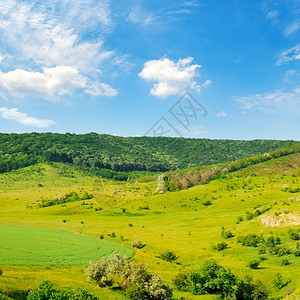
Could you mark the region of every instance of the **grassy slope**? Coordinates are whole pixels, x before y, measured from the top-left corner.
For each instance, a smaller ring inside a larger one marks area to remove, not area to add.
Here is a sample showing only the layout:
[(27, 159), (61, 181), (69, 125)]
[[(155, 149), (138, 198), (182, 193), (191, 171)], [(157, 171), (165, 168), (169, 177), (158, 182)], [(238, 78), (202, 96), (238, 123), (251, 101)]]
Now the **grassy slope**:
[[(299, 174), (300, 154), (294, 154), (247, 168), (231, 174), (224, 179), (214, 180), (207, 184), (176, 192), (159, 195), (154, 195), (155, 183), (121, 183), (103, 180), (81, 174), (70, 167), (58, 163), (53, 166), (41, 165), (0, 175), (0, 223), (4, 224), (53, 228), (95, 237), (104, 234), (105, 239), (128, 246), (136, 239), (142, 239), (147, 247), (136, 251), (135, 260), (148, 264), (150, 270), (160, 274), (170, 283), (178, 271), (192, 268), (200, 264), (204, 259), (214, 257), (223, 265), (229, 267), (238, 275), (252, 274), (270, 284), (275, 273), (279, 272), (293, 281), (280, 294), (296, 286), (299, 295), (300, 277), (300, 260), (291, 254), (287, 257), (293, 264), (286, 266), (281, 266), (282, 257), (264, 255), (269, 259), (261, 263), (262, 268), (258, 270), (251, 270), (245, 266), (250, 259), (259, 257), (256, 248), (244, 247), (236, 243), (237, 236), (241, 234), (254, 233), (263, 233), (266, 237), (273, 233), (280, 236), (283, 242), (294, 250), (297, 243), (288, 238), (286, 234), (289, 228), (300, 227), (287, 223), (279, 227), (265, 227), (260, 221), (260, 217), (236, 224), (237, 216), (245, 216), (245, 211), (252, 211), (258, 205), (272, 205), (272, 209), (264, 214), (273, 218), (275, 212), (282, 212), (282, 215), (300, 215), (299, 201), (288, 202), (289, 197), (298, 198), (299, 194), (292, 194), (282, 191), (282, 187), (287, 185), (292, 188), (299, 187), (299, 178), (294, 176)], [(79, 285), (87, 288), (94, 294), (106, 299), (120, 299), (122, 296), (108, 290), (96, 288), (93, 284), (86, 282), (83, 267), (56, 268), (52, 267), (14, 267), (2, 266), (4, 273), (0, 278), (0, 290), (8, 290), (15, 287), (21, 290), (37, 286), (41, 280), (48, 279), (62, 286), (74, 286)], [(81, 201), (66, 204), (66, 207), (59, 206), (37, 209), (27, 209), (26, 206), (31, 205), (33, 201), (66, 193), (74, 190), (92, 192), (95, 198), (85, 201), (93, 205), (80, 205)], [(179, 256), (178, 260), (179, 264), (164, 262), (156, 256), (167, 250), (172, 250)], [(231, 248), (220, 252), (211, 250), (211, 243), (226, 241)], [(222, 226), (231, 230), (235, 235), (233, 239), (225, 240), (220, 235)], [(206, 199), (214, 203), (210, 206), (201, 205)], [(192, 296), (185, 293), (174, 292), (176, 296)], [(212, 296), (198, 296), (197, 299), (212, 299)], [(116, 238), (108, 237), (114, 230)], [(99, 207), (104, 208), (100, 211), (94, 210)], [(44, 187), (37, 187), (40, 182)], [(148, 206), (149, 210), (141, 209)], [(254, 173), (258, 176), (248, 176)], [(125, 208), (126, 212), (121, 211)], [(63, 223), (64, 218), (67, 222)]]
[[(5, 241), (5, 243), (0, 244), (0, 264), (7, 265), (36, 266), (60, 266), (87, 265), (90, 260), (95, 260), (113, 253), (120, 253), (123, 255), (131, 257), (135, 254), (132, 249), (103, 240), (69, 233), (64, 231), (44, 228), (17, 226), (12, 226), (0, 225), (0, 240)], [(14, 253), (11, 249), (15, 249)]]

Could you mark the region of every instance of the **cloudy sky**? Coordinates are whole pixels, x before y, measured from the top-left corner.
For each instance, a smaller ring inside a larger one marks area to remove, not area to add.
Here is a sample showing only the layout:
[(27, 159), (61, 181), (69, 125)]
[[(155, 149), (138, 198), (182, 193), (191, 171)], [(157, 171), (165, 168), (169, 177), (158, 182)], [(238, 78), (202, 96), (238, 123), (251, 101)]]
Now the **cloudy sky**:
[(64, 132), (81, 133), (92, 132), (113, 134), (125, 136), (162, 135), (207, 138), (252, 139), (264, 138), (300, 140), (300, 0), (233, 1), (201, 0), (134, 0), (130, 1), (120, 0), (66, 0), (36, 1), (0, 0), (0, 132)]

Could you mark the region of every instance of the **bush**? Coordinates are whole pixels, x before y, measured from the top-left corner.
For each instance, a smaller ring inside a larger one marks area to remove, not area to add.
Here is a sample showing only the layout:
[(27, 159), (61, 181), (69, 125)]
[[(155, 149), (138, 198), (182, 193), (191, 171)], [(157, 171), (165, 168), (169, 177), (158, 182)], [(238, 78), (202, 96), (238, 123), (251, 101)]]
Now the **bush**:
[(300, 240), (300, 234), (297, 232), (293, 230), (289, 230), (288, 232), (290, 239), (295, 240)]
[(30, 292), (28, 296), (27, 295), (27, 300), (52, 300), (56, 299), (71, 300), (75, 299), (86, 300), (96, 300), (97, 298), (90, 294), (85, 290), (81, 288), (76, 288), (72, 290), (55, 290), (52, 283), (48, 281), (45, 281), (40, 284), (38, 288)]
[(300, 250), (295, 250), (294, 253), (295, 256), (298, 257), (300, 256)]
[(202, 205), (207, 206), (213, 205), (212, 204), (212, 202), (208, 200), (204, 202), (203, 201)]
[(291, 264), (289, 260), (287, 259), (282, 259), (281, 264), (282, 266)]
[(259, 246), (258, 249), (258, 254), (265, 254), (266, 252), (266, 247), (264, 246)]
[(146, 246), (147, 245), (143, 243), (142, 240), (134, 240), (136, 241), (132, 242), (132, 247), (140, 249)]
[(112, 238), (115, 238), (116, 236), (115, 232), (112, 232), (111, 235)]
[(246, 220), (250, 220), (253, 219), (254, 216), (253, 213), (252, 213), (248, 211), (246, 213)]
[(205, 261), (202, 266), (199, 270), (191, 271), (188, 273), (179, 273), (174, 280), (174, 283), (177, 288), (183, 291), (189, 291), (196, 295), (211, 294), (217, 294), (224, 298), (232, 294), (233, 290), (233, 287), (236, 283), (236, 279), (235, 275), (231, 273), (230, 269), (226, 269), (218, 264), (215, 260), (211, 259)]
[(87, 277), (91, 280), (96, 281), (101, 287), (110, 286), (114, 283), (117, 287), (126, 292), (126, 295), (132, 299), (139, 299), (168, 300), (172, 298), (172, 290), (162, 282), (162, 278), (155, 274), (148, 272), (146, 265), (136, 263), (125, 257), (120, 256), (118, 253), (104, 258), (94, 263), (90, 262), (87, 271)]
[(220, 242), (222, 243), (219, 243), (216, 245), (216, 249), (217, 251), (221, 251), (228, 248), (228, 244), (224, 242)]
[(267, 237), (266, 244), (268, 247), (273, 247), (277, 245), (281, 244), (281, 239), (279, 237), (270, 236), (268, 239)]
[(253, 281), (252, 277), (248, 276), (246, 276), (244, 280), (240, 280), (237, 285), (237, 288), (234, 295), (236, 300), (258, 300), (267, 299), (269, 295), (267, 288), (263, 285), (261, 281), (253, 282)]
[(286, 286), (290, 281), (288, 279), (288, 281), (283, 279), (283, 277), (281, 273), (277, 273), (276, 272), (275, 277), (272, 283), (273, 283), (274, 287), (278, 290), (279, 290)]
[(223, 238), (228, 239), (234, 237), (233, 233), (231, 231), (227, 230), (228, 231), (222, 230), (221, 234)]
[(238, 224), (244, 220), (242, 216), (239, 216), (237, 219), (236, 223)]
[(104, 235), (102, 233), (99, 238), (102, 239), (104, 239)]
[(178, 289), (180, 291), (188, 291), (188, 284), (189, 286), (188, 277), (188, 273), (186, 273), (180, 272), (182, 273), (178, 273), (174, 279), (173, 282), (177, 290)]
[(269, 250), (270, 254), (275, 255), (281, 256), (288, 255), (292, 253), (291, 249), (290, 249), (286, 247), (274, 246), (276, 247), (270, 247)]
[(261, 261), (256, 259), (252, 259), (254, 260), (250, 260), (247, 265), (249, 267), (252, 269), (258, 269), (258, 267)]
[(0, 271), (0, 277), (3, 273), (3, 272), (1, 268)]
[(173, 253), (175, 252), (169, 251), (168, 251), (164, 253), (159, 256), (162, 259), (166, 261), (171, 262), (177, 259), (178, 257)]
[(241, 237), (239, 239), (243, 246), (253, 247), (257, 247), (259, 243), (260, 243), (264, 241), (262, 237), (260, 237), (255, 234), (248, 234), (247, 236)]

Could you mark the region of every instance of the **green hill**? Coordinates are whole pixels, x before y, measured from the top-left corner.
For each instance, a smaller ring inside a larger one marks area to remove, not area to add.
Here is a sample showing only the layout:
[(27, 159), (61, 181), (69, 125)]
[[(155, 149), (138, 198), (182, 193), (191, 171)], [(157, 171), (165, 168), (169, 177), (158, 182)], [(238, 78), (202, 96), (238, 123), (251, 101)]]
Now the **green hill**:
[[(214, 259), (241, 279), (251, 276), (255, 282), (260, 282), (269, 295), (269, 299), (280, 299), (289, 291), (292, 297), (299, 297), (300, 275), (299, 240), (300, 232), (299, 152), (284, 155), (253, 164), (225, 174), (203, 184), (162, 194), (156, 194), (156, 176), (124, 182), (104, 179), (76, 168), (70, 164), (56, 163), (48, 164), (42, 163), (6, 173), (0, 175), (0, 225), (18, 226), (57, 229), (76, 234), (97, 238), (102, 237), (107, 241), (130, 248), (135, 241), (140, 240), (146, 246), (141, 249), (135, 248), (134, 260), (148, 265), (150, 271), (161, 275), (172, 288), (175, 298), (200, 299), (215, 299), (214, 295), (194, 295), (190, 292), (180, 291), (173, 285), (173, 280), (178, 273), (194, 271), (207, 259)], [(37, 287), (42, 280), (50, 280), (58, 287), (73, 288), (77, 286), (83, 287), (100, 299), (126, 299), (123, 295), (111, 289), (101, 288), (85, 279), (86, 266), (54, 267), (49, 261), (49, 266), (38, 267), (2, 265), (3, 274), (0, 278), (0, 293), (15, 299), (12, 295), (17, 291), (25, 293), (28, 289)], [(93, 198), (84, 200), (80, 197), (68, 202), (54, 203), (48, 207), (39, 204), (61, 198), (73, 192), (81, 196), (85, 193), (92, 194)], [(161, 258), (168, 251), (173, 252), (177, 258), (173, 261), (169, 262)], [(274, 282), (277, 272), (282, 275), (282, 286), (276, 287)], [(247, 266), (251, 260), (258, 260), (260, 264), (258, 269), (252, 269)]]
[(96, 174), (104, 177), (127, 180), (128, 176), (127, 172), (140, 171), (164, 172), (169, 170), (182, 169), (194, 166), (209, 165), (227, 162), (269, 152), (293, 144), (293, 141), (260, 140), (247, 141), (196, 139), (160, 137), (122, 137), (92, 133), (81, 135), (74, 134), (38, 133), (29, 133), (27, 134), (0, 134), (0, 173), (32, 165), (39, 162), (58, 162), (69, 163), (80, 168), (92, 171)]

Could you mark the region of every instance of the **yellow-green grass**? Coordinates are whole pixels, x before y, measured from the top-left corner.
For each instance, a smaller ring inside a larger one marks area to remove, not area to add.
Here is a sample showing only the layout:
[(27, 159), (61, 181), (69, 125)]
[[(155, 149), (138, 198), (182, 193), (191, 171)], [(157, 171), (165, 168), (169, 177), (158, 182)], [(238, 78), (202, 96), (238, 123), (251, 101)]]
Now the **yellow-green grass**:
[[(167, 282), (172, 285), (172, 280), (178, 272), (195, 268), (208, 258), (213, 258), (219, 261), (221, 265), (231, 268), (234, 273), (241, 277), (249, 274), (264, 281), (270, 288), (276, 272), (282, 273), (285, 278), (291, 279), (291, 283), (277, 294), (282, 295), (289, 289), (296, 287), (295, 293), (299, 295), (300, 277), (299, 258), (291, 254), (283, 257), (265, 254), (267, 260), (262, 262), (259, 270), (251, 270), (246, 266), (249, 260), (260, 256), (256, 248), (243, 246), (237, 242), (237, 236), (250, 233), (263, 234), (266, 238), (272, 234), (279, 236), (284, 244), (295, 251), (296, 243), (287, 236), (288, 229), (296, 229), (300, 227), (288, 222), (279, 227), (267, 227), (261, 223), (261, 218), (257, 217), (249, 221), (245, 220), (237, 224), (237, 218), (242, 215), (244, 219), (246, 211), (253, 212), (258, 205), (272, 208), (263, 215), (276, 219), (275, 213), (280, 216), (299, 215), (299, 193), (287, 193), (281, 189), (287, 185), (292, 188), (299, 187), (298, 168), (292, 167), (287, 176), (282, 176), (279, 169), (276, 173), (259, 174), (258, 169), (248, 172), (233, 174), (223, 179), (214, 180), (207, 184), (180, 191), (159, 195), (155, 194), (155, 185), (152, 181), (148, 183), (130, 182), (114, 182), (86, 175), (62, 164), (56, 164), (52, 166), (42, 165), (0, 175), (0, 224), (11, 225), (51, 228), (98, 238), (102, 233), (106, 240), (129, 247), (133, 240), (140, 239), (147, 245), (142, 249), (136, 249), (134, 260), (148, 264), (150, 270), (163, 276)], [(0, 280), (0, 290), (13, 288), (12, 278), (16, 278), (19, 290), (36, 287), (40, 281), (48, 279), (61, 286), (72, 287), (79, 285), (85, 287), (101, 299), (122, 298), (122, 296), (106, 289), (96, 288), (94, 284), (86, 282), (84, 273), (85, 267), (49, 268), (0, 266), (4, 272)], [(81, 205), (82, 201), (73, 202), (46, 208), (36, 208), (36, 201), (64, 194), (71, 191), (88, 191), (94, 195), (94, 199), (84, 200), (90, 205)], [(162, 260), (157, 256), (168, 250), (174, 251), (179, 257), (175, 263), (169, 263)], [(211, 249), (211, 245), (220, 242), (227, 242), (230, 248), (219, 252)], [(235, 237), (225, 240), (221, 235), (222, 226), (232, 231)], [(188, 293), (182, 293), (175, 291), (174, 295), (202, 299), (213, 299), (212, 296), (193, 296)], [(286, 258), (292, 263), (287, 266), (281, 266), (282, 258)], [(201, 203), (210, 200), (213, 205), (205, 206)], [(109, 236), (112, 232), (116, 232), (116, 239)], [(256, 172), (258, 176), (248, 176)]]

